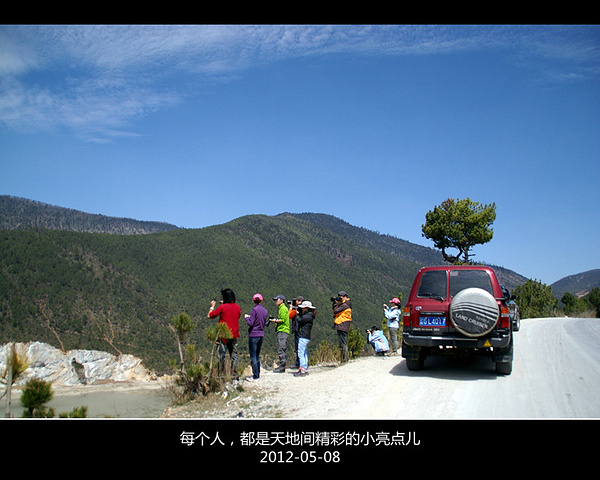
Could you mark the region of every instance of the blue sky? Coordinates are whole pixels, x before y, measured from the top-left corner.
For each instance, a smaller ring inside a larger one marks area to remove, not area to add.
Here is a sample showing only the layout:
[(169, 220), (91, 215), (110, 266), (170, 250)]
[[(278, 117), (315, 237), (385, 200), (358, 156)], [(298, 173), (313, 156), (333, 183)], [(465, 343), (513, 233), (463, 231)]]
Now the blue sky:
[(599, 267), (600, 89), (600, 27), (592, 25), (428, 25), (162, 25), (142, 26), (0, 25), (0, 193), (98, 214), (168, 222), (184, 228), (198, 228), (227, 222), (244, 215), (289, 212), (316, 212), (334, 215), (353, 224), (433, 248), (433, 244), (420, 234), (426, 213), (447, 198), (467, 198), (486, 204), (495, 202), (497, 214), (492, 242), (474, 248), (475, 259), (509, 268), (548, 285), (565, 276)]

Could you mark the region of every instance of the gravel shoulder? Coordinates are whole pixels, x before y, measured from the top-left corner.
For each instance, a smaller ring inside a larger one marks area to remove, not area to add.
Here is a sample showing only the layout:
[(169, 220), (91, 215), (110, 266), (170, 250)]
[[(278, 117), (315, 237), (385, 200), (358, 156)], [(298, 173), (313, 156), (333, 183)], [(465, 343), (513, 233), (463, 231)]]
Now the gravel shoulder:
[(263, 370), (261, 379), (256, 382), (241, 381), (241, 388), (230, 390), (210, 403), (203, 400), (165, 411), (164, 418), (236, 418), (343, 419), (455, 419), (508, 418), (600, 418), (600, 352), (597, 347), (600, 342), (600, 319), (551, 318), (522, 320), (520, 331), (515, 333), (515, 356), (512, 375), (497, 376), (492, 360), (485, 358), (463, 360), (444, 357), (429, 357), (422, 372), (410, 372), (401, 356), (364, 357), (342, 365), (324, 365), (311, 368), (308, 377), (295, 377), (293, 369), (281, 374)]

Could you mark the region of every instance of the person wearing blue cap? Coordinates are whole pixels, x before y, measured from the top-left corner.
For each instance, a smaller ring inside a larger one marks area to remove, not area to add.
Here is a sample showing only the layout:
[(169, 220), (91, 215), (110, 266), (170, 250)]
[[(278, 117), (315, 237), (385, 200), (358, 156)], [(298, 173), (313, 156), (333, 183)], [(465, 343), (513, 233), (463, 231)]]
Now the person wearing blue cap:
[(278, 295), (273, 298), (278, 309), (278, 314), (276, 318), (270, 318), (270, 320), (276, 324), (276, 330), (278, 349), (279, 364), (273, 372), (280, 373), (286, 372), (285, 371), (287, 360), (287, 340), (290, 333), (289, 311), (286, 305), (286, 301), (284, 295)]

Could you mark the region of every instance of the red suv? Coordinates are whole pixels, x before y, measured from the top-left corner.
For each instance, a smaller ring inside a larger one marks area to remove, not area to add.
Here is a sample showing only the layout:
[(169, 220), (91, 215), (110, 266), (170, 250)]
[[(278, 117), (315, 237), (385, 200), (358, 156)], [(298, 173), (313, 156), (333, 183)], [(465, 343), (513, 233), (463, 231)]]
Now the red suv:
[(496, 373), (507, 375), (512, 372), (513, 349), (512, 323), (507, 303), (511, 299), (506, 297), (492, 268), (481, 266), (450, 266), (424, 267), (417, 274), (404, 309), (403, 325), (402, 354), (410, 371), (423, 369), (425, 357), (433, 355), (458, 355), (468, 353), (487, 355), (496, 363)]

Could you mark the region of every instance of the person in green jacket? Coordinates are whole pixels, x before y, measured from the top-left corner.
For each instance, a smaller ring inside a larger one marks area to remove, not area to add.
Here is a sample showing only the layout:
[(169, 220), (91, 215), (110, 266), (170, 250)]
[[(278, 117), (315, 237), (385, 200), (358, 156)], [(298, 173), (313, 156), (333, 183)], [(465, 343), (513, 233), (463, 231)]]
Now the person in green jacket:
[(284, 295), (278, 295), (273, 298), (278, 308), (278, 314), (276, 318), (269, 319), (276, 324), (276, 330), (279, 362), (278, 366), (273, 372), (281, 373), (285, 372), (287, 360), (287, 341), (290, 331), (289, 311), (286, 305), (286, 301)]

